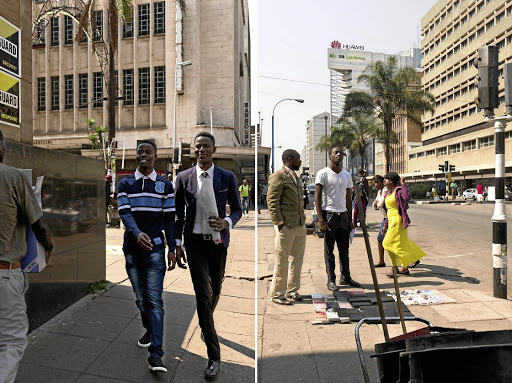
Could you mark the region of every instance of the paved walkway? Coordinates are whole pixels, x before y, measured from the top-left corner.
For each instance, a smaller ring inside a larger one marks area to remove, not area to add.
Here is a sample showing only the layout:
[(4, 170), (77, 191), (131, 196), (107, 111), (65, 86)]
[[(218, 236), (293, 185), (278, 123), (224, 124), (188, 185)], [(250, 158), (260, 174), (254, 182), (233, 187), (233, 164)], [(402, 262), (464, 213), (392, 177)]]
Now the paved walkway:
[[(265, 289), (265, 293), (259, 295), (259, 323), (258, 366), (259, 382), (267, 383), (274, 382), (286, 383), (305, 382), (340, 383), (353, 383), (364, 382), (355, 342), (355, 324), (312, 325), (313, 311), (311, 301), (297, 303), (291, 306), (282, 306), (267, 302), (274, 260), (274, 230), (268, 215), (264, 210), (259, 226), (258, 237), (259, 254), (258, 261), (258, 273), (263, 285), (259, 289)], [(474, 276), (467, 275), (461, 270), (457, 272), (427, 257), (407, 276), (400, 276), (400, 289), (436, 289), (456, 300), (456, 303), (426, 306), (409, 306), (413, 315), (428, 319), (436, 326), (456, 327), (477, 330), (489, 330), (512, 329), (512, 301), (492, 298), (492, 287), (475, 283)], [(309, 294), (315, 292), (328, 293), (323, 253), (323, 240), (308, 234), (304, 264), (301, 276), (302, 285), (300, 293)], [(365, 291), (374, 291), (362, 232), (359, 228), (350, 249), (351, 271), (353, 278), (363, 284)], [(360, 332), (372, 383), (378, 381), (376, 362), (368, 357), (373, 351), (374, 344), (385, 342), (381, 325), (364, 325)], [(431, 251), (443, 253), (442, 244), (425, 237), (425, 232), (419, 227), (414, 227), (408, 232), (412, 239), (420, 244), (427, 253)], [(378, 259), (376, 237), (380, 222), (380, 213), (368, 208), (368, 218), (371, 245), (374, 260)], [(385, 276), (389, 268), (376, 269), (381, 290), (394, 290), (392, 280)], [(390, 336), (400, 335), (401, 331), (400, 325), (389, 325)], [(411, 331), (424, 326), (407, 321), (407, 329)], [(311, 211), (307, 211), (307, 222), (311, 221)], [(339, 268), (336, 275), (339, 279)]]
[[(16, 383), (92, 383), (159, 382), (187, 383), (204, 382), (203, 372), (207, 362), (206, 348), (200, 337), (200, 330), (195, 308), (195, 298), (189, 270), (176, 269), (167, 273), (164, 282), (165, 327), (164, 332), (164, 361), (169, 373), (156, 375), (148, 370), (147, 350), (137, 347), (137, 341), (143, 333), (140, 317), (125, 269), (124, 257), (121, 250), (123, 230), (107, 228), (107, 280), (113, 282), (109, 290), (96, 296), (87, 296), (67, 310), (29, 335), (29, 343), (20, 367)], [(236, 227), (232, 234), (222, 295), (215, 313), (216, 328), (220, 337), (222, 358), (221, 371), (216, 381), (248, 383), (254, 380), (254, 225), (252, 220), (243, 218)]]

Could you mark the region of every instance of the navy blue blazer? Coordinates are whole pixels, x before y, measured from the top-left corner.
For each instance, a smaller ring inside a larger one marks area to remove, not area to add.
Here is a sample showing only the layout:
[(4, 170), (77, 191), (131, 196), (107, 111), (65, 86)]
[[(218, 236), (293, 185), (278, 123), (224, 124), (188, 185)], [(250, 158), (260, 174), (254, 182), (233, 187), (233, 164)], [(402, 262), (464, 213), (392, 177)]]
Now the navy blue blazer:
[[(196, 210), (197, 177), (196, 166), (178, 173), (175, 184), (175, 199), (176, 213), (175, 238), (181, 240), (183, 235), (184, 239), (183, 244), (186, 245), (191, 238), (195, 220)], [(235, 177), (233, 173), (215, 165), (214, 170), (213, 185), (219, 217), (226, 218), (226, 202), (228, 202), (230, 207), (231, 212), (229, 216), (233, 226), (239, 221), (242, 215), (242, 210), (239, 197), (238, 185)], [(222, 244), (227, 248), (229, 245), (230, 236), (229, 227), (221, 231)]]

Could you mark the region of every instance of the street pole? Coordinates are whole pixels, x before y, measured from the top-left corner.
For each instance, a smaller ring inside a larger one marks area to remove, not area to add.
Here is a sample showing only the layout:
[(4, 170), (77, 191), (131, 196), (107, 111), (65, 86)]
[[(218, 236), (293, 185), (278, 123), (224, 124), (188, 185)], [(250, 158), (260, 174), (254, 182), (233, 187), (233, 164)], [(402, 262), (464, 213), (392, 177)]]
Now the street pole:
[(494, 213), (492, 217), (493, 237), (492, 249), (493, 263), (493, 297), (507, 299), (507, 220), (504, 194), (505, 190), (505, 130), (506, 122), (511, 117), (494, 118), (495, 136), (495, 181), (495, 191), (496, 195)]
[(108, 87), (107, 91), (108, 93), (108, 122), (109, 140), (109, 144), (112, 145), (113, 150), (111, 158), (109, 158), (109, 168), (112, 172), (112, 192), (115, 192), (116, 188), (115, 157), (115, 97), (116, 99), (115, 90), (115, 61), (114, 48), (111, 35), (109, 35), (109, 48), (108, 71)]
[(210, 107), (210, 134), (213, 135), (213, 109), (214, 108)]
[(303, 99), (298, 99), (286, 98), (281, 100), (276, 103), (273, 109), (272, 116), (272, 163), (271, 162), (272, 169), (272, 173), (274, 173), (274, 153), (275, 145), (274, 147), (275, 142), (274, 137), (274, 118), (275, 110), (278, 104), (284, 101), (295, 101), (301, 103), (305, 102), (304, 101)]
[[(328, 116), (326, 115), (324, 116), (325, 124), (325, 137), (327, 137), (327, 124)], [(325, 167), (329, 166), (328, 165), (328, 149), (326, 149), (325, 158)]]

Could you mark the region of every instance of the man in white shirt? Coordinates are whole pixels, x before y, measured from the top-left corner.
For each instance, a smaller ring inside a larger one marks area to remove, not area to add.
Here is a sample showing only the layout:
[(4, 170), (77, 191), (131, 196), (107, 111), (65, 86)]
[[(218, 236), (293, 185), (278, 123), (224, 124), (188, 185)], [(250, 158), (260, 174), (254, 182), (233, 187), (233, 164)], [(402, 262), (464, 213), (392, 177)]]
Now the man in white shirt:
[[(338, 248), (341, 276), (339, 281), (340, 285), (347, 285), (355, 287), (361, 287), (360, 284), (351, 278), (349, 266), (349, 238), (350, 232), (354, 227), (351, 218), (352, 214), (351, 191), (353, 184), (352, 178), (350, 174), (342, 168), (343, 150), (338, 146), (330, 147), (329, 154), (330, 162), (329, 166), (318, 171), (316, 179), (315, 198), (315, 204), (322, 207), (322, 211), (318, 215), (318, 223), (321, 231), (325, 233), (324, 238), (324, 257), (328, 281), (327, 285), (329, 290), (334, 291), (337, 289), (336, 282), (335, 267), (334, 246), (335, 242)], [(323, 202), (321, 196), (324, 195)]]

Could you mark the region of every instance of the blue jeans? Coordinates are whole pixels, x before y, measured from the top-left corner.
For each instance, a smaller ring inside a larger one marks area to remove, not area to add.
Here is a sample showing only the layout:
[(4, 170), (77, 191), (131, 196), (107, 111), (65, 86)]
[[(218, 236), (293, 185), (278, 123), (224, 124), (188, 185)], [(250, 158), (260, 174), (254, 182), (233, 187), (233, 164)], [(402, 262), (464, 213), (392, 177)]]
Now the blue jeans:
[(156, 356), (161, 357), (163, 354), (162, 346), (163, 338), (163, 324), (164, 312), (162, 295), (163, 291), (163, 281), (166, 271), (165, 250), (150, 252), (139, 250), (125, 252), (126, 266), (126, 270), (133, 288), (136, 298), (136, 304), (140, 311), (144, 328), (150, 333), (151, 346), (149, 348), (150, 356)]
[(248, 214), (249, 210), (249, 197), (242, 197), (242, 208), (244, 213)]

